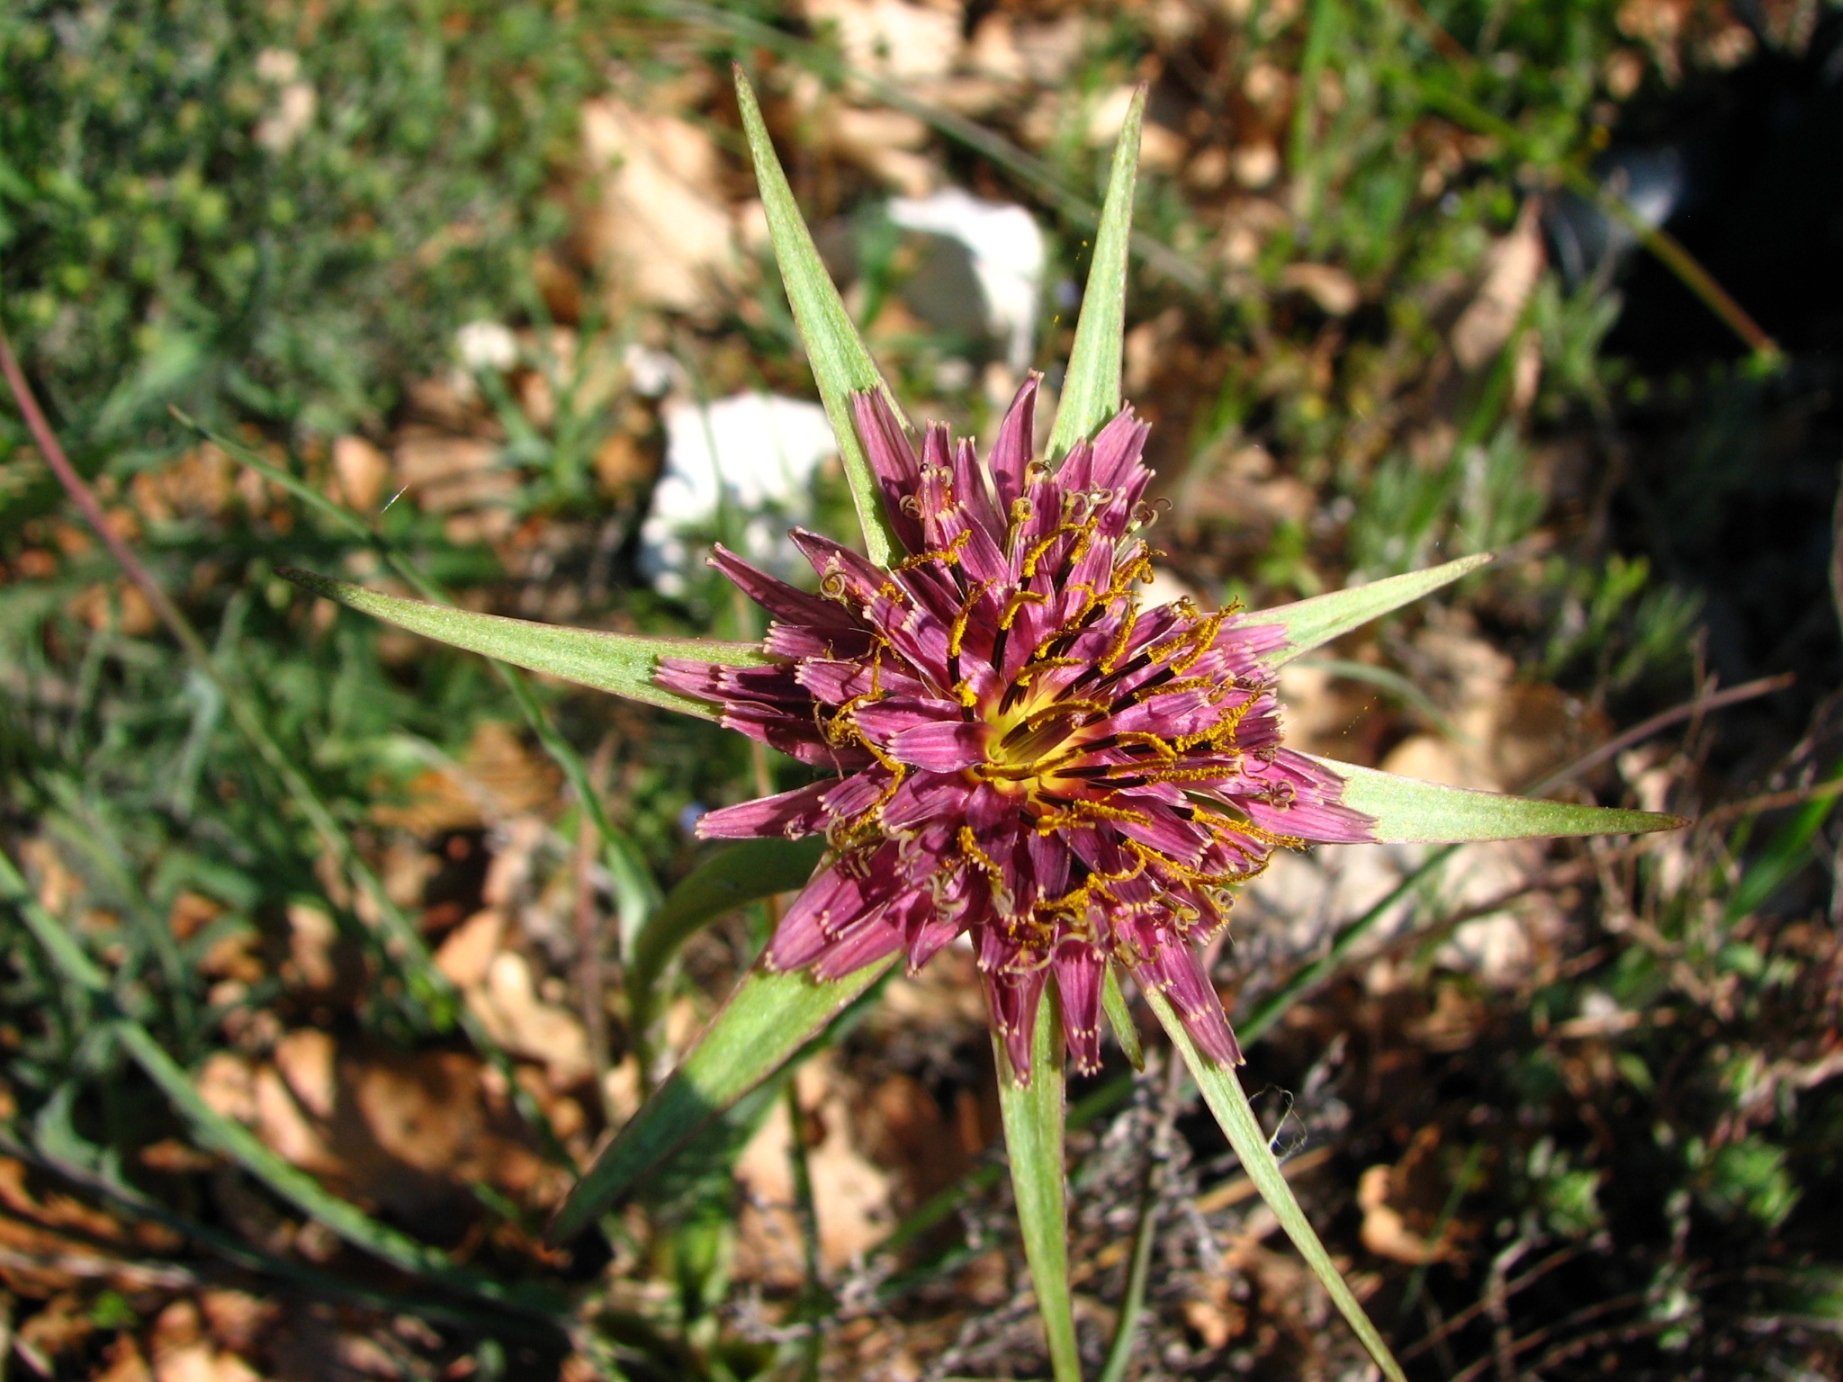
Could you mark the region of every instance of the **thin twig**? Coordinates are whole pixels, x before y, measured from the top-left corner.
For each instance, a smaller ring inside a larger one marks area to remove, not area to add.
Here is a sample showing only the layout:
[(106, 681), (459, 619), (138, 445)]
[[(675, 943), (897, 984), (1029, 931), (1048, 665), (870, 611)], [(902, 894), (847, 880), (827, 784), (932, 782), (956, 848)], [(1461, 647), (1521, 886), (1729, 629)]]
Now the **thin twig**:
[(217, 683), (208, 646), (112, 526), (93, 491), (71, 463), (41, 409), (19, 365), (3, 327), (0, 327), (0, 368), (36, 446), (58, 482), (130, 581), (140, 590), (170, 633)]
[(1733, 687), (1710, 692), (1656, 714), (1575, 760), (1527, 790), (1538, 795), (1551, 788), (1584, 774), (1629, 748), (1680, 722), (1699, 719), (1706, 714), (1786, 689), (1797, 681), (1794, 674), (1787, 673), (1752, 681)]

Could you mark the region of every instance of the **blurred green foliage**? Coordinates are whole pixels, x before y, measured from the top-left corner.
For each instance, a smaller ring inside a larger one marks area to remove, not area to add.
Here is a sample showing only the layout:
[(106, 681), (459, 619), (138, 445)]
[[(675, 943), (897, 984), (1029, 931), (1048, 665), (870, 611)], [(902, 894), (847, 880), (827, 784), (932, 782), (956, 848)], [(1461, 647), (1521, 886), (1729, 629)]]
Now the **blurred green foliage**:
[(598, 77), (587, 30), (536, 1), (397, 4), (336, 0), (313, 8), (207, 0), (132, 0), (94, 7), (25, 0), (0, 10), (0, 299), (19, 351), (32, 362), (79, 453), (170, 434), (164, 410), (175, 402), (207, 421), (254, 418), (287, 429), (328, 435), (383, 416), (404, 379), (441, 358), (460, 323), (501, 310), (528, 276), (530, 251), (560, 234), (564, 211), (546, 192), (572, 156), (577, 104)]

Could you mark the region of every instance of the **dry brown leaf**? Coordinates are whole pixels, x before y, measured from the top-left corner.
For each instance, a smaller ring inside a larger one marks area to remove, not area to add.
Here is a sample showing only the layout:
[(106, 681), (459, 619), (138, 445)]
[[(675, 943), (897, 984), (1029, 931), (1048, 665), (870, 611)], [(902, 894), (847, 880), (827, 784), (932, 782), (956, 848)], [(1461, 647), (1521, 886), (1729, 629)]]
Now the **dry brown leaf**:
[[(850, 1101), (828, 1053), (805, 1064), (794, 1080), (813, 1143), (805, 1151), (812, 1184), (821, 1260), (829, 1270), (845, 1267), (868, 1251), (888, 1232), (892, 1220), (889, 1175), (866, 1157), (856, 1141), (857, 1124)], [(789, 1288), (805, 1280), (799, 1226), (793, 1212), (795, 1197), (790, 1155), (793, 1146), (791, 1121), (784, 1102), (777, 1102), (738, 1160), (735, 1175), (747, 1193), (738, 1234), (738, 1270), (753, 1279)]]
[(1439, 1128), (1430, 1126), (1418, 1132), (1396, 1166), (1378, 1165), (1367, 1168), (1359, 1179), (1357, 1199), (1363, 1214), (1360, 1234), (1365, 1247), (1373, 1253), (1411, 1266), (1426, 1266), (1456, 1254), (1457, 1222), (1439, 1223), (1451, 1194), (1437, 1155), (1440, 1139)]
[(1507, 345), (1543, 270), (1545, 253), (1534, 203), (1527, 204), (1511, 231), (1496, 241), (1486, 253), (1483, 276), (1474, 299), (1462, 312), (1451, 330), (1451, 345), (1455, 359), (1466, 371), (1476, 371), (1490, 364)]
[(129, 637), (146, 637), (159, 627), (159, 618), (147, 596), (136, 585), (124, 581), (95, 584), (79, 593), (69, 606), (71, 614), (93, 630), (118, 632)]
[(486, 1070), (474, 1055), (449, 1051), (405, 1052), (355, 1041), (342, 1045), (329, 1033), (303, 1028), (284, 1035), (267, 1062), (220, 1051), (208, 1059), (199, 1079), (199, 1094), (216, 1111), (247, 1126), (288, 1162), (327, 1181), (332, 1191), (377, 1207), (418, 1234), (436, 1241), (455, 1242), (479, 1216), (471, 1185), (486, 1183), (525, 1205), (548, 1206), (560, 1187), (497, 1096), (490, 1097)]
[(380, 448), (365, 438), (355, 435), (346, 435), (335, 439), (332, 449), (332, 473), (329, 486), (330, 497), (361, 514), (372, 514), (383, 500), (390, 473), (390, 461)]
[(1059, 90), (1069, 83), (1086, 45), (1086, 19), (1077, 13), (1028, 18), (992, 8), (974, 28), (965, 61), (972, 70), (1008, 87), (1035, 90)]
[(832, 30), (848, 69), (910, 84), (942, 78), (952, 71), (962, 51), (963, 6), (955, 0), (804, 0), (803, 9), (809, 23)]
[(477, 912), (452, 930), (434, 955), (435, 965), (457, 988), (466, 989), (484, 984), (493, 958), (498, 953), (505, 935), (507, 920), (502, 910), (490, 907)]
[(515, 472), (499, 463), (500, 447), (496, 442), (475, 436), (456, 435), (420, 425), (404, 427), (393, 447), (396, 481), (422, 510), (450, 516), (448, 531), (457, 541), (498, 539), (510, 531), (515, 521), (513, 503), (519, 487)]
[(1338, 317), (1346, 316), (1355, 311), (1361, 300), (1360, 290), (1349, 273), (1333, 265), (1309, 263), (1292, 263), (1281, 271), (1281, 283), (1287, 288), (1302, 293), (1329, 316)]
[[(364, 963), (357, 944), (342, 936), (333, 917), (324, 907), (310, 902), (294, 902), (287, 907), (287, 955), (281, 966), (280, 975), (292, 990), (328, 995), (355, 996), (363, 977)], [(227, 975), (253, 983), (256, 976), (231, 969)]]
[(476, 829), (533, 813), (547, 814), (558, 802), (562, 773), (548, 757), (527, 747), (520, 731), (501, 722), (486, 721), (477, 726), (457, 763), (421, 773), (411, 780), (400, 800), (374, 805), (371, 816), (379, 823), (408, 830), (423, 836)]
[[(17, 1294), (42, 1298), (89, 1283), (110, 1281), (116, 1259), (156, 1257), (176, 1252), (181, 1241), (176, 1236), (149, 1223), (123, 1223), (107, 1212), (44, 1184), (21, 1161), (0, 1157), (0, 1283)], [(123, 1260), (119, 1269), (128, 1285), (129, 1263)]]
[(590, 1078), (593, 1071), (586, 1032), (579, 1017), (570, 1009), (544, 1000), (537, 992), (528, 962), (515, 952), (502, 951), (491, 958), (483, 984), (467, 993), (467, 1002), (490, 1034), (511, 1052), (542, 1064), (553, 1089), (569, 1089)]
[[(1183, 166), (1189, 155), (1189, 144), (1180, 133), (1148, 117), (1141, 129), (1140, 169), (1166, 173), (1175, 172)], [(1086, 138), (1091, 147), (1106, 148), (1115, 145), (1124, 126), (1127, 112), (1137, 93), (1137, 85), (1123, 85), (1110, 91), (1093, 106), (1087, 117)]]
[(235, 1318), (204, 1319), (198, 1302), (188, 1297), (171, 1303), (155, 1318), (148, 1342), (154, 1382), (255, 1382), (261, 1375), (216, 1331), (219, 1323), (236, 1324)]
[(907, 197), (922, 197), (932, 190), (938, 181), (938, 163), (926, 153), (930, 132), (924, 121), (903, 112), (884, 109), (860, 109), (834, 101), (825, 122), (830, 149), (866, 171), (891, 190)]
[(580, 230), (587, 259), (607, 272), (611, 305), (618, 316), (638, 305), (659, 307), (700, 317), (712, 316), (744, 279), (735, 223), (722, 192), (722, 162), (708, 129), (672, 115), (639, 110), (610, 95), (587, 102), (582, 111), (583, 146), (590, 205)]

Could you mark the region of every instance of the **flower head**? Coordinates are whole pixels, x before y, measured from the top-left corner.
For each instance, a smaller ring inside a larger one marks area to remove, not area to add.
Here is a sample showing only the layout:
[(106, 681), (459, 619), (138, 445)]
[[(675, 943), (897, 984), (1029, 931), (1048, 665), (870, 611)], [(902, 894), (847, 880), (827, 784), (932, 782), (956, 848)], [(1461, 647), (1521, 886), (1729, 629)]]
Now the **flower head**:
[(1262, 870), (1276, 849), (1373, 838), (1370, 818), (1344, 805), (1341, 779), (1281, 744), (1274, 679), (1262, 659), (1285, 643), (1282, 630), (1231, 611), (1206, 613), (1187, 599), (1147, 608), (1141, 590), (1152, 574), (1143, 425), (1126, 409), (1054, 467), (1033, 456), (1034, 377), (1011, 405), (989, 458), (939, 424), (926, 430), (919, 457), (881, 394), (855, 396), (855, 419), (906, 557), (888, 570), (813, 532), (792, 535), (819, 575), (820, 594), (804, 593), (718, 548), (712, 563), (771, 615), (767, 667), (664, 661), (658, 678), (665, 687), (721, 703), (724, 723), (832, 775), (805, 787), (708, 813), (698, 827), (705, 837), (826, 836), (828, 859), (784, 917), (766, 953), (770, 966), (834, 978), (902, 951), (912, 970), (961, 933), (972, 942), (995, 1024), (1020, 1075), (1026, 1076), (1039, 1000), (1048, 977), (1056, 977), (1068, 1050), (1078, 1070), (1099, 1067), (1102, 987), (1110, 960), (1168, 998), (1202, 1051), (1226, 1063), (1241, 1057), (1198, 947), (1223, 927), (1231, 888)]

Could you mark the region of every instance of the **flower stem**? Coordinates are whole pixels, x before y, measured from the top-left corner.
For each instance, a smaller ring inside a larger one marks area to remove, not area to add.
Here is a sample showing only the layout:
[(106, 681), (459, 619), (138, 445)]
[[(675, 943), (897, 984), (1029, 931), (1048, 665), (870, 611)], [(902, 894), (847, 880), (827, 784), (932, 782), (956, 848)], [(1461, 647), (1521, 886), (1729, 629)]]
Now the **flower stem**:
[(1081, 1368), (1070, 1294), (1064, 1139), (1066, 1109), (1061, 1022), (1053, 986), (1046, 986), (1036, 1017), (1029, 1083), (1021, 1082), (1010, 1061), (1002, 1037), (994, 1035), (1002, 1116), (1023, 1243), (1049, 1347), (1055, 1382), (1081, 1382)]

